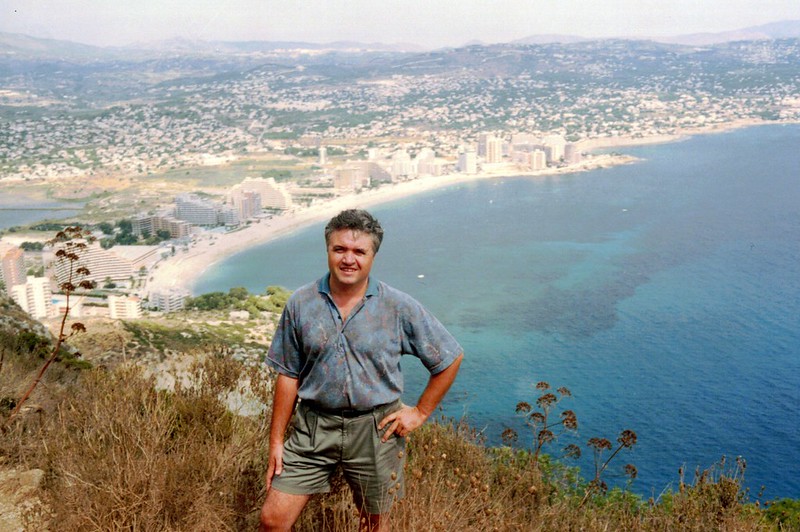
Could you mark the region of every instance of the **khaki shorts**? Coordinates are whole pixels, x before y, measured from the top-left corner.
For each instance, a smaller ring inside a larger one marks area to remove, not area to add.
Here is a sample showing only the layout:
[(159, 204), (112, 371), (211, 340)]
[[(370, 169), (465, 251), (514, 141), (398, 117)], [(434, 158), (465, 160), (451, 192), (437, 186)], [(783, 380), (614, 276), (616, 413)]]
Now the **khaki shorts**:
[(393, 501), (402, 498), (404, 491), (405, 438), (394, 436), (386, 442), (381, 442), (382, 431), (378, 431), (378, 424), (385, 416), (403, 407), (399, 400), (357, 417), (344, 417), (316, 411), (301, 402), (298, 406), (293, 421), (293, 432), (284, 447), (282, 475), (274, 477), (272, 486), (277, 490), (288, 494), (305, 495), (330, 492), (330, 479), (340, 464), (345, 477), (353, 492), (355, 504), (370, 514), (386, 514), (391, 508)]

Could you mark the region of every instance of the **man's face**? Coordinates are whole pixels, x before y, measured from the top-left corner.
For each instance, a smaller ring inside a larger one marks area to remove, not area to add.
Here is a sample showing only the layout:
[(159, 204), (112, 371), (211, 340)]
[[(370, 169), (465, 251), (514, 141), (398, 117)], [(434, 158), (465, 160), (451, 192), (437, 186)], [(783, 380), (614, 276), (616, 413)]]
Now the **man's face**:
[(372, 237), (368, 234), (348, 229), (342, 229), (330, 233), (327, 249), (328, 264), (331, 275), (332, 289), (337, 286), (350, 287), (367, 282), (375, 255)]

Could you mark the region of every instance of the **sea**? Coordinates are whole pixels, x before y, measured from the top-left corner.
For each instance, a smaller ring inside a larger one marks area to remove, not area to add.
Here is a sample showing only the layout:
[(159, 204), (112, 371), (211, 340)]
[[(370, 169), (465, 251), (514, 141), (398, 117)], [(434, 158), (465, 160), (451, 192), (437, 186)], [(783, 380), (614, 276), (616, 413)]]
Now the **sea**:
[[(614, 442), (622, 429), (637, 433), (637, 445), (619, 454), (603, 477), (611, 484), (623, 485), (622, 466), (631, 462), (639, 471), (631, 489), (648, 498), (678, 488), (681, 469), (690, 483), (696, 470), (710, 468), (725, 457), (727, 474), (738, 456), (746, 462), (745, 483), (752, 498), (800, 497), (800, 125), (771, 125), (693, 137), (674, 143), (619, 149), (640, 159), (633, 164), (551, 177), (509, 177), (462, 183), (372, 208), (387, 233), (373, 270), (375, 276), (413, 295), (435, 313), (465, 348), (465, 360), (457, 380), (443, 403), (441, 415), (467, 421), (492, 445), (500, 445), (503, 429), (514, 428), (519, 434), (518, 446), (530, 446), (534, 436), (514, 409), (520, 401), (535, 403), (540, 380), (572, 391), (555, 409), (573, 409), (579, 421), (578, 436), (563, 435), (545, 449), (556, 457), (569, 442), (584, 445), (590, 437), (604, 437)], [(279, 240), (247, 250), (215, 265), (193, 285), (195, 294), (244, 286), (254, 293), (272, 284), (294, 289), (326, 273), (322, 224), (316, 224)], [(419, 363), (411, 358), (404, 362), (407, 402), (414, 402), (428, 378)], [(588, 448), (579, 462), (584, 477), (592, 477), (595, 465)]]

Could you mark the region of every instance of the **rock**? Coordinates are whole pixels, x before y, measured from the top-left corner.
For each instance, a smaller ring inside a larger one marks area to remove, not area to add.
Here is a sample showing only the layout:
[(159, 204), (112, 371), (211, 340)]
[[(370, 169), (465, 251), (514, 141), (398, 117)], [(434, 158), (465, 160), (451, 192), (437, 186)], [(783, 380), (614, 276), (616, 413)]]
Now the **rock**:
[(30, 469), (32, 470), (25, 471), (18, 474), (18, 481), (21, 487), (32, 489), (38, 489), (41, 485), (44, 475), (44, 471), (40, 469)]

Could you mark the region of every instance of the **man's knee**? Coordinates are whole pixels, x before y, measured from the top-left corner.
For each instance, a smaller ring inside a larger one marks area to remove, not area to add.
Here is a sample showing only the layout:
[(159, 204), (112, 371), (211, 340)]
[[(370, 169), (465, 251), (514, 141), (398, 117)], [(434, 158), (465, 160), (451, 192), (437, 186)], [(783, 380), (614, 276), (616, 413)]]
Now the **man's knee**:
[(260, 529), (262, 532), (273, 531), (289, 531), (297, 519), (308, 500), (309, 496), (305, 495), (294, 495), (288, 494), (272, 489), (268, 493), (260, 515)]

